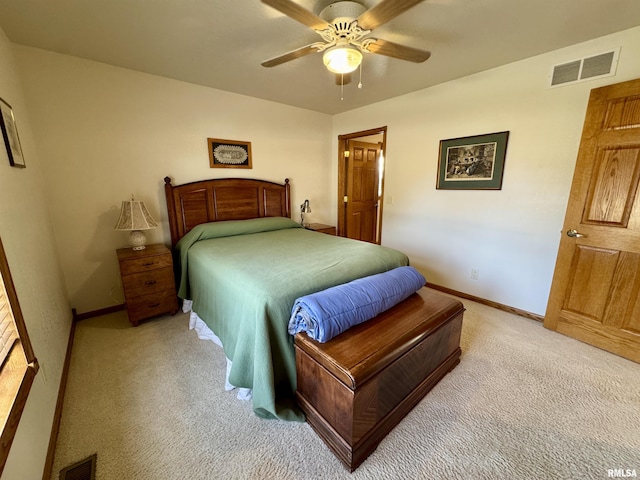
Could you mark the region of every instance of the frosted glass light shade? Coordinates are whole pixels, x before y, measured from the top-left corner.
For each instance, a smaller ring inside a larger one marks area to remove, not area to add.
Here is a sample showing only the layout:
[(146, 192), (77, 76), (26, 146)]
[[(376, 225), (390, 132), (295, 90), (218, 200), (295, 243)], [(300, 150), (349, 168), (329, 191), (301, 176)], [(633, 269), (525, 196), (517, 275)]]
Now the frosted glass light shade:
[(333, 73), (342, 74), (350, 73), (357, 69), (361, 62), (363, 57), (361, 52), (356, 48), (349, 46), (343, 46), (341, 47), (334, 47), (327, 50), (323, 56), (323, 61), (327, 69)]

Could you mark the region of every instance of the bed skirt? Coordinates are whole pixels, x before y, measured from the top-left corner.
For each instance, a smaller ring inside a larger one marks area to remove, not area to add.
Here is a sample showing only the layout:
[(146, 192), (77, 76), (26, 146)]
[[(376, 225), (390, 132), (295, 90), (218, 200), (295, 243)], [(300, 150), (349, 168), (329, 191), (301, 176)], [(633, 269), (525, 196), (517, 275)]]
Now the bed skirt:
[[(223, 349), (223, 345), (220, 339), (195, 312), (191, 310), (192, 302), (191, 300), (184, 300), (182, 309), (184, 313), (190, 313), (189, 324), (189, 329), (194, 330), (197, 334), (199, 339), (211, 341)], [(237, 399), (247, 401), (252, 399), (252, 389), (248, 388), (239, 388), (233, 385), (229, 381), (229, 376), (232, 365), (232, 361), (226, 357), (225, 389), (227, 392), (237, 388)]]

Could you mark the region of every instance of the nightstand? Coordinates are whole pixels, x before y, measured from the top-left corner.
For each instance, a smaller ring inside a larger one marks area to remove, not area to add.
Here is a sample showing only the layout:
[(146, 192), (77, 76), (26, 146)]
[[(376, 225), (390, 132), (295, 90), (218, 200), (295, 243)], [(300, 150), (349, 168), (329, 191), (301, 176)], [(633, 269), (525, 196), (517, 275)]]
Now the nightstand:
[(318, 223), (312, 223), (307, 225), (306, 224), (305, 228), (318, 232), (336, 236), (336, 227), (334, 226)]
[(128, 316), (133, 326), (137, 326), (140, 320), (167, 313), (175, 314), (178, 310), (178, 304), (175, 285), (172, 256), (171, 251), (165, 246), (161, 244), (148, 245), (144, 250), (134, 250), (130, 248), (117, 249), (117, 254)]

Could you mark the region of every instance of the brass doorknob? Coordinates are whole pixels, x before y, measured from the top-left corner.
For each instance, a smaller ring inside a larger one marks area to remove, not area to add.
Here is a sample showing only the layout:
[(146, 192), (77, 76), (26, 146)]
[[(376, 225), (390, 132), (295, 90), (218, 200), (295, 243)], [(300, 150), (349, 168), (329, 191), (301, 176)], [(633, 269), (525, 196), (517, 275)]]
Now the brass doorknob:
[(578, 231), (574, 229), (571, 229), (566, 232), (567, 236), (577, 238), (587, 237), (585, 236), (587, 235), (579, 233)]

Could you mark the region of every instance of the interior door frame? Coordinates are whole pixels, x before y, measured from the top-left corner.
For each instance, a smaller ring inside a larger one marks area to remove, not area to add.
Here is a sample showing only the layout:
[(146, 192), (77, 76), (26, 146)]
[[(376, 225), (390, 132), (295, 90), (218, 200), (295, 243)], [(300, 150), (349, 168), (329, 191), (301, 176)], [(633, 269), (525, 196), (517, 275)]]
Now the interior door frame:
[[(341, 135), (338, 136), (338, 217), (337, 236), (345, 236), (346, 230), (346, 208), (344, 198), (346, 195), (346, 163), (344, 153), (348, 151), (347, 144), (349, 140), (354, 140), (363, 137), (382, 134), (381, 152), (386, 164), (386, 143), (387, 126)], [(386, 169), (386, 165), (382, 169), (380, 182), (381, 188), (377, 216), (377, 236), (376, 243), (381, 244), (384, 189), (384, 184)]]

